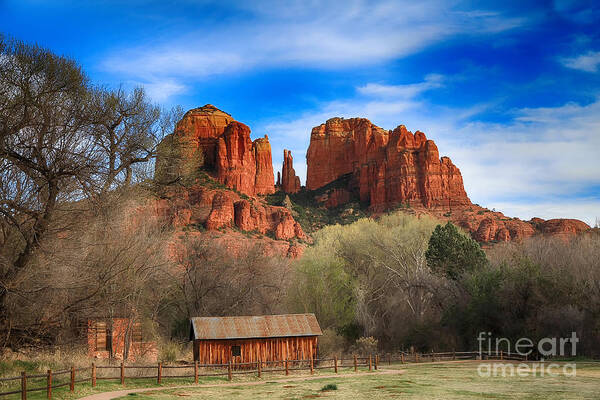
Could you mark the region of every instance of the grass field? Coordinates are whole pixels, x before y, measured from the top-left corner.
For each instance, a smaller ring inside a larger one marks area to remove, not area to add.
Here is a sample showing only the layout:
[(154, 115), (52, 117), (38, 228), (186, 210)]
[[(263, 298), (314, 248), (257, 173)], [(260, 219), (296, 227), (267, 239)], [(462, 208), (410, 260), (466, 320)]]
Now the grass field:
[[(320, 398), (343, 399), (385, 399), (389, 398), (412, 399), (596, 399), (600, 390), (600, 364), (578, 363), (576, 377), (541, 375), (539, 370), (536, 376), (522, 377), (515, 376), (479, 377), (477, 369), (479, 364), (475, 362), (462, 363), (414, 364), (382, 366), (382, 372), (388, 370), (402, 370), (402, 374), (387, 374), (376, 372), (360, 376), (352, 376), (351, 369), (344, 369), (344, 373), (351, 376), (318, 379), (307, 381), (273, 382), (286, 376), (272, 374), (266, 375), (260, 380), (253, 376), (235, 376), (234, 383), (239, 381), (240, 386), (216, 387), (197, 387), (190, 383), (190, 379), (168, 379), (160, 388), (147, 392), (126, 395), (120, 399), (210, 399), (214, 398), (253, 399), (299, 399)], [(156, 380), (129, 380), (124, 388), (118, 381), (99, 381), (97, 387), (92, 389), (89, 384), (77, 384), (75, 393), (69, 393), (67, 387), (54, 391), (54, 399), (73, 399), (96, 393), (156, 386)], [(200, 384), (228, 384), (225, 378), (203, 378)], [(45, 392), (28, 393), (28, 399), (45, 399)], [(311, 377), (306, 371), (293, 373), (289, 378)], [(319, 370), (317, 374), (330, 375), (333, 371)], [(335, 390), (321, 390), (328, 385), (335, 385)], [(3, 398), (19, 398), (19, 394)], [(246, 385), (255, 382), (261, 383), (253, 386)], [(184, 388), (168, 388), (180, 385)]]
[[(389, 398), (426, 399), (596, 399), (600, 390), (600, 365), (581, 364), (577, 368), (577, 377), (561, 376), (557, 377), (543, 376), (538, 372), (534, 377), (479, 377), (477, 369), (478, 363), (454, 364), (410, 365), (402, 368), (405, 372), (401, 375), (386, 375), (375, 373), (368, 376), (325, 379), (304, 382), (268, 383), (258, 386), (243, 386), (223, 388), (197, 388), (173, 389), (126, 395), (120, 399), (144, 398), (149, 399), (175, 399), (179, 398), (202, 399), (216, 398), (287, 399), (327, 398), (334, 399), (385, 399)], [(337, 390), (320, 390), (328, 384), (336, 384)]]

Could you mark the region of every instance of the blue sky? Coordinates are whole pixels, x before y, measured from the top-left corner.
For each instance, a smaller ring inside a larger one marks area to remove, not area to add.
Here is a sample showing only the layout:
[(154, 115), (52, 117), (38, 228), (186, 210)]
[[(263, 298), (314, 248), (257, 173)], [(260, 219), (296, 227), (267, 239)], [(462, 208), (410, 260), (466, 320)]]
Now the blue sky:
[(367, 118), (388, 130), (404, 123), (410, 131), (421, 130), (437, 142), (441, 155), (448, 155), (462, 171), (466, 189), (473, 202), (526, 219), (533, 217), (574, 217), (593, 224), (600, 213), (600, 5), (598, 1), (502, 1), (480, 2), (458, 1), (273, 1), (58, 1), (0, 0), (0, 31), (77, 59), (95, 82), (105, 85), (144, 85), (155, 101), (167, 106), (180, 104), (186, 109), (212, 103), (251, 127), (254, 138), (268, 134), (272, 145), (275, 168), (280, 170), (283, 148), (292, 149), (296, 170), (305, 182), (305, 156), (311, 128), (334, 116)]

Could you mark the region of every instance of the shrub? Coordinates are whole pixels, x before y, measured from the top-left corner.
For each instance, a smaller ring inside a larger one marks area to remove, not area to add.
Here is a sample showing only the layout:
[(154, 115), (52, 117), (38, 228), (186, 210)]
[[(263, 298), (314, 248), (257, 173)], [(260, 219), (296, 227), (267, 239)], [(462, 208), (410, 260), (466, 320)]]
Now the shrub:
[(321, 391), (329, 391), (336, 390), (338, 389), (336, 384), (327, 384), (321, 388)]
[(182, 352), (181, 347), (178, 343), (172, 342), (164, 342), (160, 347), (159, 357), (162, 362), (166, 362), (168, 363), (177, 361), (177, 360)]
[(352, 347), (352, 352), (356, 354), (363, 355), (367, 355), (376, 353), (378, 345), (378, 340), (371, 336), (372, 337), (362, 337), (358, 339)]

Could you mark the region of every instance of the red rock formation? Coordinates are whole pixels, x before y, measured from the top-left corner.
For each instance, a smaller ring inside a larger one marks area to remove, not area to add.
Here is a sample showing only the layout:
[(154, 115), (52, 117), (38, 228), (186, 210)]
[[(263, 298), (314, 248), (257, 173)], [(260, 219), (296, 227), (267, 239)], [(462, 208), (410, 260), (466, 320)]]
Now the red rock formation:
[(223, 227), (231, 227), (234, 219), (234, 204), (235, 194), (228, 191), (218, 191), (213, 198), (212, 207), (211, 211), (205, 223), (205, 227), (210, 230), (219, 229)]
[[(182, 120), (177, 123), (174, 134), (180, 136), (192, 144), (191, 148), (196, 147), (201, 153), (202, 165), (209, 167), (213, 167), (215, 162), (217, 140), (223, 133), (227, 125), (235, 120), (232, 116), (218, 109), (212, 105), (208, 104), (207, 105), (188, 111), (184, 116)], [(195, 157), (195, 154), (185, 154), (181, 157), (185, 162)]]
[(498, 231), (498, 227), (495, 219), (489, 217), (482, 220), (479, 225), (476, 232), (473, 235), (476, 240), (483, 242), (487, 242), (495, 240), (497, 231)]
[(361, 118), (346, 119), (334, 118), (312, 130), (310, 144), (307, 155), (307, 188), (313, 190), (322, 187), (347, 174), (352, 174), (351, 188), (357, 191), (361, 201), (368, 202), (372, 209), (381, 209), (402, 203), (429, 208), (439, 206), (463, 206), (471, 204), (463, 187), (462, 177), (459, 170), (447, 157), (439, 158), (438, 150), (434, 142), (426, 139), (425, 134), (418, 131), (413, 135), (402, 125), (390, 132), (384, 130)]
[[(420, 131), (413, 134), (401, 125), (392, 131), (386, 131), (361, 118), (348, 119), (334, 118), (312, 130), (310, 146), (307, 155), (307, 189), (315, 190), (337, 180), (336, 184), (315, 199), (330, 209), (358, 199), (369, 204), (374, 213), (400, 204), (414, 213), (427, 213), (442, 219), (449, 219), (472, 233), (477, 240), (484, 242), (519, 240), (539, 233), (568, 237), (590, 229), (588, 225), (578, 220), (559, 219), (546, 221), (536, 218), (526, 222), (471, 204), (465, 192), (460, 171), (446, 156), (440, 159), (437, 146)], [(150, 207), (155, 218), (162, 218), (175, 228), (202, 225), (211, 232), (222, 230), (234, 234), (230, 227), (258, 235), (269, 235), (279, 240), (308, 239), (288, 209), (269, 205), (255, 195), (273, 193), (275, 189), (270, 146), (267, 135), (252, 142), (249, 128), (213, 106), (208, 105), (187, 112), (172, 134), (159, 145), (156, 164), (156, 178), (167, 182), (185, 178), (188, 185), (183, 188), (168, 187), (171, 192)], [(296, 193), (301, 187), (294, 170), (291, 153), (287, 149), (284, 153), (283, 171), (276, 184), (286, 193)], [(284, 249), (288, 255), (299, 255), (302, 247), (276, 244), (271, 248)], [(211, 177), (232, 189), (215, 189), (210, 182)], [(201, 170), (210, 177), (198, 179)]]
[(333, 188), (321, 196), (314, 197), (318, 203), (323, 204), (327, 208), (335, 208), (347, 203), (351, 201), (351, 193), (347, 189), (341, 188)]
[(167, 256), (168, 254), (169, 259), (180, 265), (185, 263), (189, 256), (187, 247), (183, 242), (205, 242), (210, 241), (216, 245), (225, 248), (228, 253), (234, 257), (247, 257), (248, 252), (258, 247), (266, 256), (286, 256), (292, 258), (299, 258), (304, 251), (305, 245), (293, 242), (278, 240), (274, 240), (266, 236), (250, 235), (235, 231), (220, 232), (216, 231), (199, 232), (195, 231), (189, 231), (184, 234), (175, 234), (169, 245)]
[(218, 181), (245, 194), (255, 195), (256, 167), (256, 163), (250, 137), (250, 130), (246, 125), (234, 121), (227, 126), (224, 133), (219, 139), (217, 148), (216, 165), (216, 176)]
[(236, 193), (230, 190), (212, 189), (199, 185), (195, 185), (187, 188), (181, 188), (167, 194), (165, 199), (157, 199), (153, 203), (154, 214), (162, 218), (169, 224), (175, 227), (183, 227), (194, 224), (202, 224), (207, 230), (218, 230), (223, 228), (236, 227), (244, 231), (264, 234), (272, 234), (277, 240), (308, 239), (301, 227), (293, 218), (291, 211), (284, 207), (268, 205), (256, 199), (243, 199)]
[(346, 119), (333, 117), (324, 124), (313, 128), (307, 156), (307, 189), (315, 190), (341, 178), (350, 176), (346, 189), (340, 188), (331, 189), (316, 199), (327, 207), (335, 207), (351, 201), (353, 192), (362, 202), (367, 202), (372, 210), (377, 212), (393, 206), (402, 205), (430, 214), (442, 219), (449, 219), (472, 233), (475, 238), (482, 242), (517, 240), (529, 237), (538, 233), (546, 233), (554, 235), (573, 235), (589, 229), (588, 224), (575, 220), (554, 220), (546, 221), (538, 219), (527, 222), (505, 216), (501, 213), (489, 211), (471, 203), (465, 191), (460, 171), (446, 156), (440, 159), (437, 147), (433, 141), (427, 139), (423, 132), (417, 131), (414, 135), (401, 125), (392, 131), (383, 130), (366, 119), (360, 118)]
[(590, 226), (579, 220), (562, 219), (544, 220), (536, 217), (529, 221), (523, 221), (517, 218), (509, 218), (500, 212), (488, 210), (476, 205), (471, 205), (467, 207), (456, 208), (450, 213), (445, 212), (444, 209), (425, 209), (420, 212), (433, 215), (438, 218), (452, 221), (471, 233), (474, 238), (481, 242), (497, 242), (523, 239), (540, 234), (546, 234), (568, 238), (589, 230)]
[(573, 219), (550, 219), (542, 222), (541, 227), (541, 231), (545, 234), (556, 235), (569, 236), (576, 235), (589, 230), (590, 226), (583, 222), (579, 220)]
[(284, 149), (284, 154), (282, 171), (281, 176), (281, 189), (286, 193), (295, 193), (299, 192), (301, 188), (300, 179), (296, 176), (295, 171), (293, 167), (293, 160), (292, 156), (291, 151)]
[(218, 181), (247, 195), (267, 194), (274, 193), (274, 179), (270, 146), (267, 135), (252, 142), (250, 138), (250, 129), (245, 125), (236, 121), (228, 114), (211, 105), (206, 106), (188, 111), (177, 125), (174, 133), (166, 137), (158, 147), (155, 176), (158, 181), (172, 181), (179, 177), (195, 179), (201, 169), (210, 173), (214, 170)]
[(270, 144), (267, 134), (263, 138), (256, 139), (253, 143), (253, 148), (256, 165), (256, 173), (254, 189), (256, 194), (270, 194), (275, 192), (274, 183), (274, 175)]
[(156, 171), (156, 178), (169, 181), (179, 176), (192, 176), (200, 168), (212, 169), (214, 166), (218, 139), (223, 133), (227, 125), (234, 120), (230, 115), (209, 104), (199, 108), (189, 110), (177, 124), (173, 134), (168, 135), (159, 145), (157, 150)]

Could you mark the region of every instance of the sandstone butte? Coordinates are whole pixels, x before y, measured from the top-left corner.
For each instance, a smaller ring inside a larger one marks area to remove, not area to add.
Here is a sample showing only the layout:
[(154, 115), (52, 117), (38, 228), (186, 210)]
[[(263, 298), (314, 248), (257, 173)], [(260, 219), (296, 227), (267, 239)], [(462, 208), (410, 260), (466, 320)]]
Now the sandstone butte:
[(188, 111), (176, 125), (174, 133), (167, 136), (158, 146), (156, 163), (155, 178), (162, 182), (179, 178), (194, 178), (200, 169), (211, 171), (217, 181), (233, 189), (250, 196), (275, 193), (270, 143), (267, 136), (252, 141), (250, 137), (250, 128), (242, 123), (236, 121), (228, 114), (209, 104), (202, 107)]
[[(275, 192), (271, 147), (267, 136), (251, 141), (249, 127), (235, 120), (228, 114), (211, 105), (206, 105), (187, 112), (177, 124), (172, 134), (167, 136), (158, 146), (154, 179), (165, 185), (165, 194), (153, 204), (155, 215), (164, 219), (177, 229), (192, 225), (201, 225), (209, 231), (234, 228), (254, 234), (269, 235), (277, 241), (285, 240), (285, 253), (295, 255), (300, 253), (298, 243), (287, 241), (308, 239), (287, 208), (267, 204), (260, 196)], [(282, 245), (270, 243), (281, 253)], [(173, 185), (183, 180), (185, 185)], [(270, 241), (266, 236), (259, 240)]]
[(432, 140), (428, 140), (423, 132), (417, 131), (413, 134), (402, 125), (391, 131), (384, 130), (363, 118), (333, 118), (312, 129), (309, 148), (307, 154), (307, 190), (320, 189), (348, 177), (346, 187), (333, 187), (318, 199), (327, 207), (334, 207), (350, 202), (353, 197), (368, 205), (371, 212), (376, 213), (399, 206), (416, 213), (425, 213), (453, 221), (471, 233), (475, 239), (481, 242), (506, 241), (528, 237), (538, 233), (566, 236), (577, 234), (589, 229), (588, 225), (579, 220), (563, 219), (544, 220), (537, 218), (527, 221), (507, 217), (498, 212), (490, 211), (472, 203), (465, 192), (461, 173), (448, 157), (439, 157), (438, 148)]

